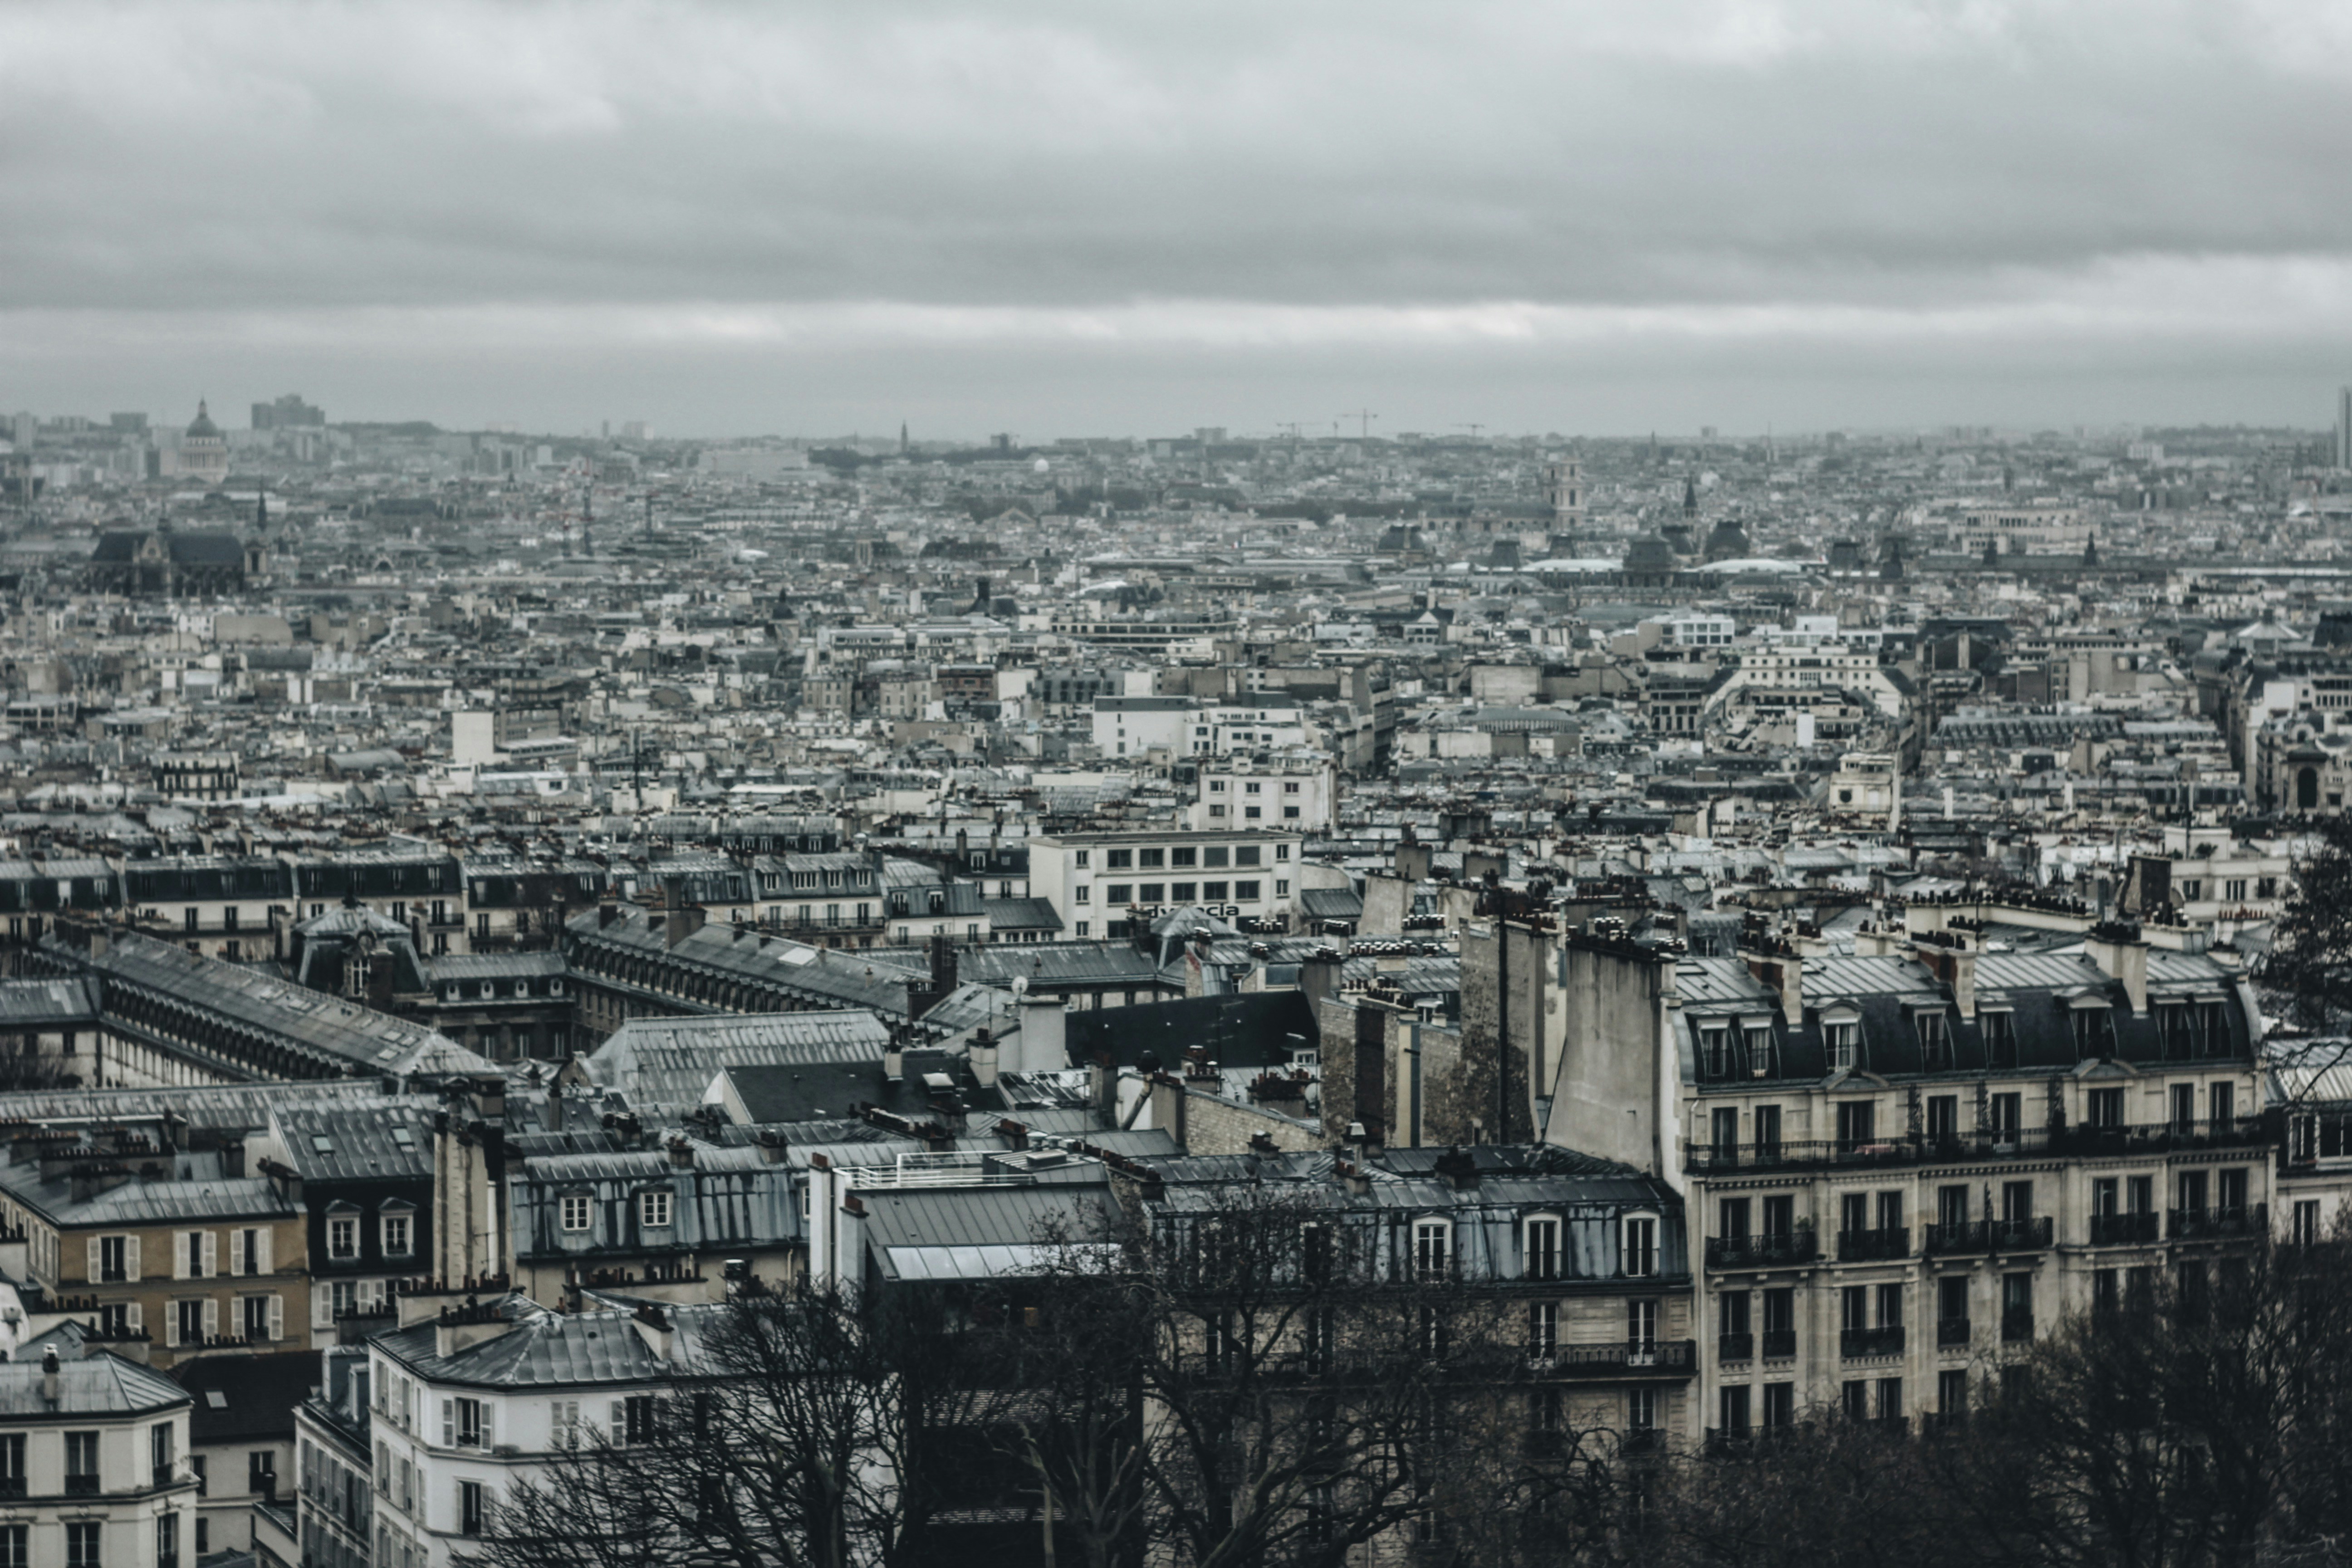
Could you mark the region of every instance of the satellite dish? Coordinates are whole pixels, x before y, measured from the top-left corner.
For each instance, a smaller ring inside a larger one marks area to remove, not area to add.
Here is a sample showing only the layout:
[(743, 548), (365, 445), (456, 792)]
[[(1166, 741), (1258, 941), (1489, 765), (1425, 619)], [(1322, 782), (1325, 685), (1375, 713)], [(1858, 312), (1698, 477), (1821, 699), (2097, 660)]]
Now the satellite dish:
[(1024, 995), (1029, 988), (1029, 978), (1024, 975), (1015, 975), (1011, 984), (1011, 989), (1017, 997)]

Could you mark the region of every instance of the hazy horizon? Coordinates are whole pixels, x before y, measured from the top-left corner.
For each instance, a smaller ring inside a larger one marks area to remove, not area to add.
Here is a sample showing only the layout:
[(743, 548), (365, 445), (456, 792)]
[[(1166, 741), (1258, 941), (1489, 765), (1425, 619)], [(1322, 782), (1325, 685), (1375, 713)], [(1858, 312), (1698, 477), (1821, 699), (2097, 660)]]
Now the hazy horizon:
[(676, 436), (911, 429), (929, 439), (1328, 428), (1343, 410), (1373, 409), (1373, 432), (1795, 430), (2326, 424), (2352, 356), (2352, 215), (2340, 200), (2352, 5), (1667, 0), (1652, 5), (1197, 5), (1174, 14), (1038, 0), (803, 14), (722, 5), (171, 5), (129, 0), (0, 10), (0, 407), (185, 421), (202, 395), (234, 426), (250, 403), (296, 389), (336, 418), (569, 431), (638, 418)]

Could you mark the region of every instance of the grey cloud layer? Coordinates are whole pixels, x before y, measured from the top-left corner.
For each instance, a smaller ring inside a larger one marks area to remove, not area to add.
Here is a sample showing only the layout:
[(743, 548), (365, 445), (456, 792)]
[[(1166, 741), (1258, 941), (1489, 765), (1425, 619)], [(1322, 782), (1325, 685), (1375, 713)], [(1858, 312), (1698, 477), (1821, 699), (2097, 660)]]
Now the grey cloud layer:
[(2321, 258), (2352, 255), (2352, 208), (2341, 200), (2348, 24), (2343, 5), (1650, 3), (1641, 5), (828, 7), (77, 5), (0, 11), (0, 309), (161, 310), (469, 303), (876, 300), (1057, 309), (1147, 300), (1349, 304), (1833, 302), (1910, 309), (2019, 299), (2115, 258)]

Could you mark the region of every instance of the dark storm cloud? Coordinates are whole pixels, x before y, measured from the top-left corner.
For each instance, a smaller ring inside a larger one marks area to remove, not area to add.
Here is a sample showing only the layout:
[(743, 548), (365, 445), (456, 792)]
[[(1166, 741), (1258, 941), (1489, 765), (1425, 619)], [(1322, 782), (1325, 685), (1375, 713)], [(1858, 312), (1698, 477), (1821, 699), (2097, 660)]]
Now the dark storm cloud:
[(2339, 333), (2352, 284), (2352, 206), (2341, 200), (2352, 19), (2344, 5), (1738, 3), (1344, 5), (291, 5), (232, 4), (13, 6), (0, 25), (0, 372), (22, 379), (79, 355), (226, 352), (294, 369), (324, 354), (473, 353), (521, 372), (534, 350), (702, 353), (737, 374), (748, 352), (866, 345), (908, 363), (941, 344), (1194, 346), (1232, 355), (1549, 344), (1592, 363), (1643, 344), (1769, 343), (1823, 365), (1903, 343), (1957, 363), (1955, 344), (2065, 343), (2120, 373), (2153, 336), (2240, 351)]

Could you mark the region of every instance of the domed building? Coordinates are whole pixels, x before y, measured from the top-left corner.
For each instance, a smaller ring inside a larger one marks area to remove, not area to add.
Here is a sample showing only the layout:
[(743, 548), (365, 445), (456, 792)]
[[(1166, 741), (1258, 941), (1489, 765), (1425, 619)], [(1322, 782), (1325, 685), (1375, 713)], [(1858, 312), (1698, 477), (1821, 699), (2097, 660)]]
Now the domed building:
[(179, 472), (183, 477), (214, 487), (226, 481), (230, 461), (225, 435), (210, 419), (205, 403), (200, 399), (198, 415), (184, 433), (179, 450)]

